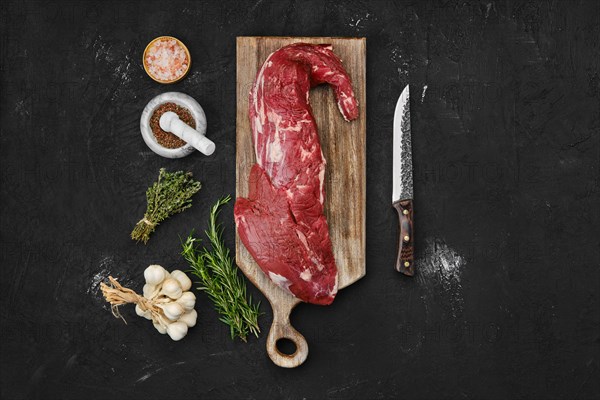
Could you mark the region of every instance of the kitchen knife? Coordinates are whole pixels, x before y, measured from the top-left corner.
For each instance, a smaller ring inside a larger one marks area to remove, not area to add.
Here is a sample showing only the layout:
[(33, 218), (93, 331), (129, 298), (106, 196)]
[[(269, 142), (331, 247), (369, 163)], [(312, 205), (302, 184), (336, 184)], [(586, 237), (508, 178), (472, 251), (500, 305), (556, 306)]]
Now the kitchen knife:
[(392, 204), (399, 214), (399, 244), (395, 269), (408, 276), (414, 276), (414, 260), (413, 193), (413, 173), (410, 116), (410, 101), (409, 86), (407, 85), (402, 92), (397, 102), (394, 115), (393, 128), (393, 181)]

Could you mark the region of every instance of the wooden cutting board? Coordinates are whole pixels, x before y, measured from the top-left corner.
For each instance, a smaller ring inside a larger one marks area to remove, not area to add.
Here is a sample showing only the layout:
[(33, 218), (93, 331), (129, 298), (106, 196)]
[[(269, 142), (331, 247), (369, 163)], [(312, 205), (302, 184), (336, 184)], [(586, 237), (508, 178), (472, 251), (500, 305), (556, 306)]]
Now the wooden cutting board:
[[(361, 38), (303, 37), (237, 37), (237, 87), (236, 192), (238, 197), (247, 197), (249, 171), (256, 161), (251, 135), (251, 130), (248, 113), (248, 95), (259, 69), (270, 54), (281, 47), (296, 42), (333, 45), (333, 50), (341, 59), (352, 80), (360, 111), (359, 119), (346, 123), (339, 111), (332, 91), (326, 84), (311, 90), (310, 101), (317, 124), (322, 148), (327, 162), (325, 181), (326, 196), (325, 207), (338, 273), (339, 289), (345, 288), (365, 275), (366, 155), (366, 93), (365, 89), (366, 61), (366, 40)], [(308, 345), (304, 337), (291, 326), (289, 317), (292, 310), (300, 301), (271, 282), (254, 261), (236, 233), (236, 259), (238, 265), (249, 279), (257, 286), (269, 301), (273, 310), (273, 321), (267, 340), (267, 353), (274, 363), (282, 367), (292, 368), (304, 363), (308, 354)], [(296, 344), (295, 354), (287, 355), (277, 349), (277, 340), (287, 338)]]

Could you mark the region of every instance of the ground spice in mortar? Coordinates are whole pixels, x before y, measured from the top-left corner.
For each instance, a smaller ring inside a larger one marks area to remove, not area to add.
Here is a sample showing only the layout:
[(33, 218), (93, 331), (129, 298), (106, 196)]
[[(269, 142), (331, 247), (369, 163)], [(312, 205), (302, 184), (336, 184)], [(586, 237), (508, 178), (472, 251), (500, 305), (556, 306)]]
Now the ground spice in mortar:
[(180, 120), (195, 129), (196, 125), (195, 120), (191, 113), (188, 109), (171, 102), (167, 102), (162, 104), (156, 108), (150, 120), (150, 126), (158, 144), (166, 148), (173, 149), (184, 146), (187, 143), (175, 135), (169, 132), (162, 130), (159, 123), (161, 116), (166, 112), (170, 111), (174, 112), (178, 115)]

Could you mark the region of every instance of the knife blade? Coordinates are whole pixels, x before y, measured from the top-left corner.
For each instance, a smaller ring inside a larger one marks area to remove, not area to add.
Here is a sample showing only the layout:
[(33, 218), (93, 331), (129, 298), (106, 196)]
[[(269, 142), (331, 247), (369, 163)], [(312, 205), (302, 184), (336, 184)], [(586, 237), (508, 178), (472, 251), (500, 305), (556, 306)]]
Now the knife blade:
[(413, 207), (413, 172), (410, 115), (410, 100), (409, 85), (407, 85), (402, 92), (397, 102), (394, 115), (393, 130), (393, 179), (392, 206), (397, 210), (399, 218), (399, 242), (395, 270), (409, 276), (414, 276), (414, 230)]

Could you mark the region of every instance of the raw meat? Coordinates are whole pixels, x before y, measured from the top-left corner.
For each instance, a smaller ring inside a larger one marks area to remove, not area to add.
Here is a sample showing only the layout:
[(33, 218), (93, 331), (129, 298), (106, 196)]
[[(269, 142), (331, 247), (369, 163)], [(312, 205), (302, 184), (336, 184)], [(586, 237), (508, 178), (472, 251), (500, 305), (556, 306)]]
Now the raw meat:
[(275, 283), (305, 302), (326, 305), (332, 302), (337, 292), (337, 272), (326, 218), (323, 213), (325, 168), (326, 162), (322, 153), (316, 125), (309, 103), (309, 88), (328, 82), (333, 88), (340, 111), (346, 120), (358, 118), (358, 106), (353, 91), (350, 78), (329, 45), (314, 45), (299, 43), (281, 48), (269, 56), (258, 73), (249, 97), (249, 113), (257, 162), (252, 168), (249, 179), (249, 198), (238, 198), (234, 210), (235, 220), (240, 238), (264, 273)]

